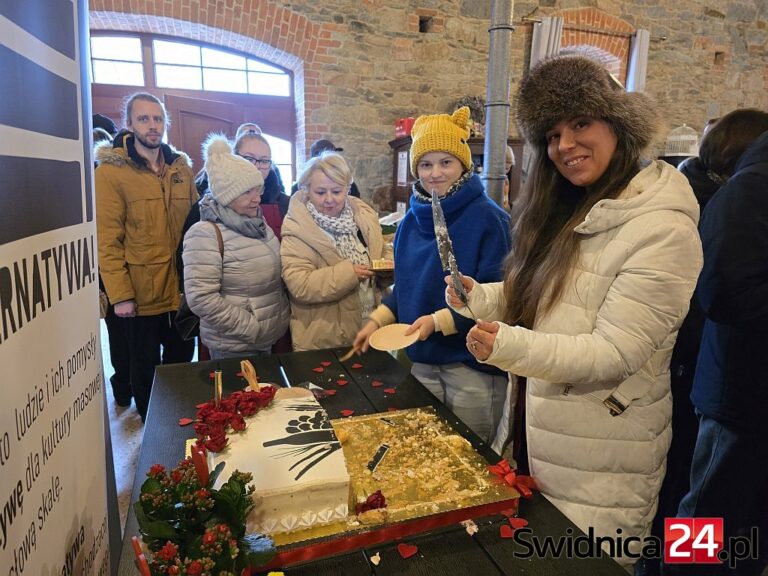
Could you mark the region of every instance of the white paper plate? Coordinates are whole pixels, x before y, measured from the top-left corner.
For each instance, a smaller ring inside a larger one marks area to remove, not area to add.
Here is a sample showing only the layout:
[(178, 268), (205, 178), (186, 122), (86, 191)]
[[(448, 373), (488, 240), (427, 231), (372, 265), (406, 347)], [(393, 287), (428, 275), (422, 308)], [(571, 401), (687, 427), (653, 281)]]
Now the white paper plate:
[(374, 348), (379, 350), (386, 351), (402, 349), (416, 342), (419, 337), (419, 331), (417, 330), (413, 333), (406, 336), (405, 332), (410, 325), (406, 324), (397, 323), (382, 327), (375, 331), (369, 338), (369, 345)]

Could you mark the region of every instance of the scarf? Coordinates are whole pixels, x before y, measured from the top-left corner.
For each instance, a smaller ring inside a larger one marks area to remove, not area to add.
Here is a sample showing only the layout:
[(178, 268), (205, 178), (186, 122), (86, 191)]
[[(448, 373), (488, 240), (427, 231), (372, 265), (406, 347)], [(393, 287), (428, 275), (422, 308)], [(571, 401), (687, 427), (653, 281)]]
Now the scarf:
[(344, 207), (339, 215), (335, 217), (324, 215), (317, 211), (311, 202), (307, 201), (306, 206), (315, 223), (333, 239), (335, 246), (341, 257), (359, 265), (370, 266), (370, 261), (367, 248), (363, 246), (361, 251), (361, 244), (357, 236), (358, 230), (349, 201), (347, 200)]
[[(466, 170), (457, 181), (452, 184), (445, 195), (439, 199), (441, 201), (453, 195), (471, 178), (474, 173), (474, 165), (472, 165), (469, 170)], [(431, 193), (423, 187), (420, 180), (418, 180), (413, 183), (413, 193), (416, 200), (426, 203), (431, 203)]]
[(256, 239), (265, 239), (267, 235), (267, 227), (260, 209), (258, 217), (247, 217), (239, 214), (227, 206), (224, 206), (217, 202), (210, 192), (207, 192), (199, 202), (201, 221), (221, 222), (225, 226), (243, 236)]

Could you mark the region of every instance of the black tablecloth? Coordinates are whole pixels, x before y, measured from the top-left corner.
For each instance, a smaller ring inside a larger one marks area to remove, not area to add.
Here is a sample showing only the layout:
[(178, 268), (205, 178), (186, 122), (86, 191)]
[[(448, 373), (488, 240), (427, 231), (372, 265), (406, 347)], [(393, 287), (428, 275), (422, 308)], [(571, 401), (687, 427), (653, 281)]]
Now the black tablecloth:
[[(285, 569), (286, 575), (460, 575), (475, 574), (485, 576), (504, 574), (548, 576), (625, 576), (626, 572), (610, 558), (583, 559), (519, 557), (526, 549), (512, 540), (501, 538), (499, 530), (504, 517), (476, 518), (480, 532), (471, 537), (462, 526), (454, 526), (407, 539), (418, 547), (418, 555), (402, 560), (393, 543)], [(352, 410), (358, 415), (431, 405), (490, 462), (495, 463), (499, 458), (414, 378), (407, 369), (386, 353), (372, 351), (341, 364), (337, 360), (346, 350), (334, 349), (250, 358), (261, 382), (296, 385), (305, 382), (339, 390), (336, 394), (319, 400), (331, 418), (342, 417), (341, 410)], [(183, 427), (178, 424), (179, 417), (195, 417), (196, 405), (213, 398), (213, 380), (210, 375), (217, 365), (222, 369), (225, 392), (242, 388), (243, 380), (237, 376), (240, 360), (228, 360), (159, 366), (156, 372), (134, 484), (132, 502), (136, 501), (147, 472), (155, 462), (171, 468), (183, 458), (186, 440), (194, 436), (191, 426)], [(527, 520), (536, 538), (574, 536), (582, 534), (572, 523), (538, 493), (530, 500), (520, 500), (520, 516)], [(131, 537), (137, 534), (136, 518), (131, 508), (126, 523), (119, 572), (121, 576), (135, 575)], [(382, 559), (378, 567), (368, 560), (377, 551)], [(341, 378), (349, 383), (341, 388), (335, 382)], [(395, 388), (395, 394), (384, 392), (389, 388)]]

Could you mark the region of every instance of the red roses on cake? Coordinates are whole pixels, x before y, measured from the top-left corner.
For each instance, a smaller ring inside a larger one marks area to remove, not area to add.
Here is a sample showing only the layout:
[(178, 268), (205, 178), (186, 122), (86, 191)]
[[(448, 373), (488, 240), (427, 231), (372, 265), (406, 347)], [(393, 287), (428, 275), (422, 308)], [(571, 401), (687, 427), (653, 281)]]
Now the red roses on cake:
[(270, 404), (276, 392), (276, 388), (272, 386), (262, 386), (258, 392), (253, 390), (235, 391), (222, 399), (218, 408), (213, 400), (198, 406), (197, 418), (194, 427), (197, 438), (197, 445), (202, 446), (213, 452), (219, 452), (227, 446), (227, 432), (230, 427), (236, 432), (244, 430), (246, 426), (244, 418), (252, 415)]

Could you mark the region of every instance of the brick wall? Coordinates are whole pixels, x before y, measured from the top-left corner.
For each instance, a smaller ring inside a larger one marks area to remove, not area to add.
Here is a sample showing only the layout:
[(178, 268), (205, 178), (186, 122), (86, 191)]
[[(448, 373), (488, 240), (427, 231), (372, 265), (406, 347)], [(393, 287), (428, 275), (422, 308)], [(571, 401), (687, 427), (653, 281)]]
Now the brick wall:
[[(393, 159), (387, 142), (394, 137), (393, 123), (398, 117), (449, 111), (460, 96), (485, 96), (490, 0), (431, 0), (428, 4), (415, 0), (181, 0), (90, 0), (91, 28), (101, 30), (131, 30), (195, 39), (246, 52), (293, 71), (295, 83), (298, 150), (305, 150), (316, 137), (331, 137), (345, 152), (365, 197), (385, 189), (391, 183)], [(510, 56), (512, 95), (527, 66), (532, 24), (525, 19), (557, 14), (564, 17), (563, 46), (588, 46), (602, 54), (615, 56), (618, 76), (624, 80), (631, 33), (639, 27), (651, 31), (647, 90), (661, 105), (668, 130), (685, 123), (700, 130), (707, 118), (744, 106), (768, 107), (768, 16), (759, 12), (753, 0), (730, 0), (725, 9), (705, 8), (699, 0), (670, 0), (640, 3), (635, 0), (597, 0), (596, 7), (582, 8), (578, 0), (549, 0), (545, 2), (515, 2), (513, 20), (516, 27)], [(511, 118), (510, 134), (517, 133)]]

